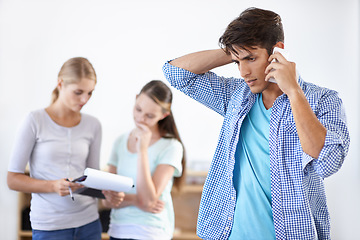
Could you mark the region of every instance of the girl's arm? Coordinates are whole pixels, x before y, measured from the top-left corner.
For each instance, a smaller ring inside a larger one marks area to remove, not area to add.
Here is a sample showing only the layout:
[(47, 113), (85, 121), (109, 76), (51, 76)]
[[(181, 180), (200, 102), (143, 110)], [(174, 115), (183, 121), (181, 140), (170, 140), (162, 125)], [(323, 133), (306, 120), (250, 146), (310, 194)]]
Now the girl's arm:
[(159, 198), (166, 186), (173, 176), (174, 172), (174, 167), (166, 164), (162, 164), (158, 165), (155, 171), (152, 176), (150, 172), (147, 153), (143, 152), (139, 154), (138, 160), (139, 164), (138, 168), (137, 187), (137, 192), (138, 206), (142, 209), (149, 209), (156, 208), (157, 204), (158, 204)]
[[(105, 195), (106, 199), (102, 199), (102, 205), (108, 208), (122, 208), (130, 206), (135, 206), (143, 210), (148, 212), (157, 213), (161, 211), (164, 207), (164, 203), (160, 200), (157, 201), (153, 207), (149, 208), (144, 208), (140, 206), (136, 194), (127, 194), (110, 191), (103, 191), (104, 196)], [(115, 166), (111, 165), (109, 165), (109, 167), (108, 171), (115, 174), (117, 173), (116, 168)]]
[(152, 134), (149, 128), (142, 124), (137, 124), (137, 129), (134, 131), (135, 133), (137, 143), (138, 163), (136, 184), (137, 190), (137, 203), (140, 208), (148, 210), (158, 207), (159, 199), (160, 196), (170, 180), (173, 177), (175, 169), (173, 166), (166, 164), (159, 164), (152, 175), (149, 164), (148, 153), (148, 149), (150, 141)]

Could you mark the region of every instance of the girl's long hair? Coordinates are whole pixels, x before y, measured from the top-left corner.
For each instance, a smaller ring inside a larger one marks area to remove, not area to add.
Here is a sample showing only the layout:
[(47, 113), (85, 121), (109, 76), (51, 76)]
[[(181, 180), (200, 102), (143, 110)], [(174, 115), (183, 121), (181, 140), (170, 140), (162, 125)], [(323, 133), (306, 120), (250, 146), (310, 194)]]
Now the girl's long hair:
[(181, 164), (182, 164), (182, 176), (174, 178), (174, 185), (179, 191), (184, 183), (186, 174), (186, 162), (185, 149), (180, 137), (175, 121), (174, 117), (171, 110), (172, 98), (172, 93), (170, 89), (166, 84), (159, 80), (152, 80), (145, 85), (140, 92), (145, 94), (157, 103), (162, 109), (163, 113), (170, 113), (168, 116), (158, 122), (158, 125), (161, 137), (168, 138), (174, 138), (178, 140), (183, 146), (183, 156)]

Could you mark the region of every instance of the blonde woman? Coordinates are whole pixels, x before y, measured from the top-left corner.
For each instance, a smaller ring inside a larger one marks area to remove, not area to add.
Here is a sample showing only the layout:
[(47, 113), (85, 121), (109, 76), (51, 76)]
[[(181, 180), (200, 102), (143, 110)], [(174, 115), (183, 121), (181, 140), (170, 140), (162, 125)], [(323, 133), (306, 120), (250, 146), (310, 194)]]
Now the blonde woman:
[[(57, 85), (53, 92), (51, 105), (46, 108), (33, 111), (28, 115), (18, 133), (9, 165), (7, 179), (9, 188), (18, 191), (32, 193), (30, 218), (33, 231), (32, 239), (36, 240), (43, 239), (83, 239), (89, 240), (101, 239), (101, 226), (98, 213), (97, 200), (91, 197), (79, 195), (71, 197), (69, 192), (81, 188), (80, 184), (70, 182), (69, 180), (82, 175), (86, 167), (99, 169), (99, 157), (102, 131), (100, 123), (95, 117), (79, 112), (92, 96), (97, 80), (95, 70), (89, 61), (84, 58), (78, 57), (70, 59), (64, 63), (58, 75)], [(30, 176), (25, 175), (25, 168), (29, 162)], [(113, 198), (113, 204), (120, 201), (120, 197)]]

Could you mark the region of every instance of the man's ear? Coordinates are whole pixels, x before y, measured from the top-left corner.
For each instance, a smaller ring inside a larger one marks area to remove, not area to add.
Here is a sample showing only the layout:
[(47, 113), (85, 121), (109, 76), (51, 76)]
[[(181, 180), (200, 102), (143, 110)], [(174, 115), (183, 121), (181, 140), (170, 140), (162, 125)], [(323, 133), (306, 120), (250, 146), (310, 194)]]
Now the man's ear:
[(279, 48), (284, 49), (284, 43), (280, 41), (278, 42), (274, 45), (274, 47), (278, 47)]

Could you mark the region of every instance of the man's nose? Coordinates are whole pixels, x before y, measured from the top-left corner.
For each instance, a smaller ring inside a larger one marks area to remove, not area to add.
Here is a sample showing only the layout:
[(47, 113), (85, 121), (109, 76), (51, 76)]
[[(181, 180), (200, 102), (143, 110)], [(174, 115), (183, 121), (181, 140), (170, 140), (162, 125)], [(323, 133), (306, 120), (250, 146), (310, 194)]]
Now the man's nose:
[(241, 63), (238, 64), (238, 68), (240, 72), (240, 74), (242, 78), (246, 78), (250, 73), (251, 72), (249, 67), (248, 64), (244, 63), (239, 62)]

